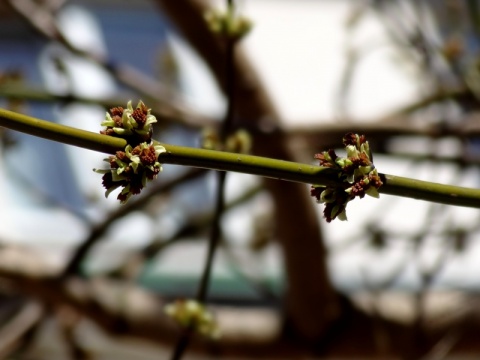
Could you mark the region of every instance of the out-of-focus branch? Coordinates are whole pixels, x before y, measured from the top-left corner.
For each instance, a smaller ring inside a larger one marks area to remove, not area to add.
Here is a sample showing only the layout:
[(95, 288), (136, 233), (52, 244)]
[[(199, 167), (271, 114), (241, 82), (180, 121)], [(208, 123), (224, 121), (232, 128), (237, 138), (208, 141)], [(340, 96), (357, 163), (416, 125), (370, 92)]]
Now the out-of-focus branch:
[(11, 319), (0, 328), (0, 358), (5, 359), (9, 357), (12, 353), (21, 343), (23, 337), (41, 321), (44, 312), (42, 307), (39, 303), (32, 301), (28, 301), (23, 306)]
[[(281, 183), (266, 179), (265, 183), (273, 196), (277, 222), (277, 237), (282, 246), (288, 285), (288, 291), (286, 295), (286, 322), (294, 333), (303, 338), (314, 341), (323, 335), (332, 322), (336, 320), (340, 313), (340, 303), (337, 295), (331, 284), (326, 265), (326, 252), (320, 230), (317, 216), (308, 195), (303, 186)], [(204, 60), (222, 90), (226, 92), (225, 73), (222, 69), (226, 54), (226, 47), (209, 29), (204, 19), (204, 15), (209, 9), (208, 2), (199, 0), (169, 1), (156, 0), (163, 11)], [(254, 68), (248, 60), (239, 43), (233, 61), (236, 78), (234, 93), (236, 100), (234, 112), (237, 116), (239, 126), (243, 126), (249, 129), (278, 128), (279, 113)], [(294, 156), (288, 147), (285, 134), (279, 129), (273, 137), (258, 131), (253, 131), (253, 152), (257, 155), (286, 160), (294, 160)], [(294, 222), (301, 222), (302, 226), (296, 226)]]
[(96, 245), (101, 238), (101, 236), (105, 234), (113, 223), (128, 215), (135, 210), (143, 207), (154, 200), (156, 195), (162, 192), (167, 192), (174, 187), (198, 176), (204, 173), (204, 171), (200, 169), (193, 169), (178, 177), (170, 180), (169, 181), (159, 182), (151, 187), (150, 190), (136, 201), (128, 203), (123, 206), (118, 208), (112, 213), (102, 222), (92, 227), (88, 236), (75, 251), (66, 266), (63, 272), (64, 277), (71, 275), (79, 275), (80, 271), (80, 267), (82, 262), (94, 245)]
[[(66, 306), (89, 318), (109, 333), (118, 336), (135, 337), (151, 341), (158, 344), (171, 344), (178, 335), (180, 329), (174, 321), (163, 312), (163, 301), (156, 296), (129, 283), (103, 279), (96, 279), (88, 281), (72, 277), (64, 279), (55, 276), (55, 270), (36, 257), (20, 249), (7, 248), (0, 250), (0, 277), (10, 290), (38, 300), (50, 306), (62, 308)], [(213, 349), (225, 354), (239, 354), (243, 356), (264, 356), (268, 358), (281, 356), (293, 358), (298, 352), (293, 344), (288, 345), (280, 343), (280, 317), (273, 310), (253, 308), (238, 310), (227, 307), (215, 307), (214, 310), (222, 335), (221, 339), (215, 342), (199, 337), (192, 338), (192, 349), (208, 353)]]
[(169, 113), (173, 116), (190, 112), (190, 107), (184, 102), (179, 94), (143, 73), (136, 69), (126, 64), (118, 64), (97, 54), (80, 49), (73, 44), (66, 38), (58, 27), (54, 16), (49, 9), (30, 0), (9, 0), (8, 3), (23, 19), (42, 35), (48, 39), (59, 42), (73, 53), (94, 62), (112, 74), (115, 79), (142, 95), (145, 101), (149, 103), (154, 103), (160, 101), (157, 99), (163, 99), (162, 104)]
[(462, 103), (467, 102), (474, 102), (478, 103), (478, 100), (472, 92), (467, 88), (461, 87), (456, 88), (448, 89), (440, 89), (439, 91), (435, 92), (430, 95), (425, 97), (421, 97), (418, 101), (415, 101), (404, 107), (392, 113), (385, 118), (395, 119), (399, 117), (408, 115), (418, 110), (424, 109), (428, 106), (451, 100)]
[[(305, 126), (297, 126), (289, 129), (289, 139), (295, 144), (300, 144), (301, 147), (307, 149), (327, 149), (333, 147), (342, 147), (341, 140), (343, 135), (348, 132), (360, 133), (365, 135), (371, 144), (380, 144), (384, 143), (393, 137), (400, 136), (413, 136), (437, 139), (444, 137), (454, 137), (461, 140), (475, 138), (480, 136), (480, 115), (475, 113), (469, 115), (460, 123), (446, 127), (436, 125), (429, 123), (412, 123), (408, 116), (385, 117), (371, 122), (346, 122), (330, 123), (320, 120), (311, 123), (319, 125)], [(374, 151), (378, 150), (373, 145)]]
[[(143, 339), (159, 344), (170, 344), (179, 333), (179, 328), (163, 311), (163, 301), (157, 296), (128, 283), (105, 279), (97, 279), (88, 281), (76, 278), (61, 279), (55, 276), (56, 269), (51, 268), (36, 256), (20, 249), (4, 248), (0, 251), (0, 278), (10, 291), (21, 294), (55, 308), (69, 307), (91, 320), (107, 332), (118, 337)], [(346, 326), (331, 339), (322, 352), (316, 347), (297, 342), (289, 336), (282, 336), (280, 316), (274, 310), (262, 308), (236, 308), (217, 306), (212, 308), (223, 336), (214, 343), (198, 337), (192, 338), (191, 349), (206, 354), (214, 353), (232, 357), (239, 357), (287, 359), (310, 357), (315, 355), (343, 357), (367, 357), (375, 355), (376, 347), (371, 337), (372, 321), (368, 315), (355, 313), (347, 321)], [(480, 326), (475, 296), (460, 296), (454, 293), (432, 293), (426, 298), (424, 331), (428, 342), (434, 344), (455, 326), (468, 326), (471, 330), (462, 337), (463, 349), (478, 349), (477, 330)], [(384, 330), (397, 341), (392, 343), (391, 354), (401, 355), (411, 341), (409, 335), (415, 318), (412, 295), (393, 293), (379, 294), (377, 305), (378, 316), (384, 318)], [(370, 299), (358, 293), (353, 300), (368, 314)], [(452, 352), (462, 352), (462, 347)]]
[[(46, 89), (31, 85), (28, 86), (13, 84), (0, 85), (0, 97), (4, 97), (10, 99), (18, 99), (39, 102), (59, 102), (63, 103), (76, 102), (99, 105), (107, 109), (123, 104), (135, 97), (133, 94), (120, 94), (114, 97), (102, 98), (92, 98), (82, 97), (75, 95), (61, 95), (49, 93)], [(196, 127), (212, 126), (217, 123), (217, 119), (211, 118), (200, 114), (200, 113), (179, 105), (176, 105), (167, 99), (159, 97), (148, 102), (153, 114), (157, 117), (161, 125), (175, 123), (180, 123), (187, 126)]]
[[(181, 237), (190, 235), (193, 233), (198, 233), (206, 229), (211, 222), (213, 216), (213, 212), (206, 212), (198, 216), (191, 218), (170, 237), (171, 238), (154, 241), (141, 250), (139, 255), (141, 256), (143, 260), (151, 260), (161, 251), (181, 238)], [(238, 205), (242, 204), (250, 199), (259, 192), (260, 188), (256, 187), (248, 191), (231, 202), (226, 204), (226, 211), (230, 210)]]

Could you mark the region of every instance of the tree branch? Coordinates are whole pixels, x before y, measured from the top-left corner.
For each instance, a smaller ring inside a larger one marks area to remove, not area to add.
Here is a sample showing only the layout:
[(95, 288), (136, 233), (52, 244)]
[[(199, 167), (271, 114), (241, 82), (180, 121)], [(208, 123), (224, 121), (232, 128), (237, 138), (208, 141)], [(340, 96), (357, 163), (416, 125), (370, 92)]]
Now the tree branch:
[[(111, 97), (103, 98), (91, 98), (74, 95), (60, 95), (49, 92), (44, 88), (32, 85), (22, 85), (8, 83), (4, 84), (0, 84), (0, 97), (4, 97), (10, 99), (17, 99), (51, 103), (52, 102), (58, 102), (67, 103), (72, 101), (87, 104), (93, 104), (102, 106), (106, 108), (111, 108), (117, 106), (122, 103), (127, 103), (128, 100), (132, 98), (133, 95), (121, 94)], [(200, 127), (211, 126), (217, 122), (217, 119), (202, 115), (194, 111), (187, 108), (180, 103), (178, 104), (173, 101), (167, 101), (159, 98), (149, 101), (152, 112), (159, 120), (160, 124), (180, 123), (187, 126), (196, 127)]]
[[(338, 171), (330, 168), (243, 154), (186, 147), (166, 144), (161, 144), (167, 149), (165, 153), (160, 154), (159, 161), (165, 164), (175, 164), (224, 171), (233, 171), (275, 179), (309, 184), (324, 185), (335, 184), (338, 180)], [(94, 133), (38, 119), (6, 110), (0, 108), (0, 125), (12, 129), (48, 139), (100, 152), (111, 153), (124, 149), (127, 144), (124, 139)], [(480, 208), (480, 190), (418, 180), (386, 174), (380, 174), (384, 185), (378, 190), (381, 193), (453, 205)]]

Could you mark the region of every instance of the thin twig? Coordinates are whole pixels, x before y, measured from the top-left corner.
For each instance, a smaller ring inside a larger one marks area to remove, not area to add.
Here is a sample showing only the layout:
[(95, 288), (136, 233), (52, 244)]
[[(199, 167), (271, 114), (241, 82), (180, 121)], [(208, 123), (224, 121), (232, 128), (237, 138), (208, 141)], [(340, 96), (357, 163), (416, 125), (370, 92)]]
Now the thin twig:
[(7, 3), (29, 24), (38, 32), (49, 40), (58, 42), (74, 54), (93, 62), (107, 71), (117, 80), (140, 94), (149, 102), (153, 102), (159, 99), (168, 99), (168, 103), (167, 107), (175, 113), (180, 112), (180, 114), (191, 107), (183, 101), (181, 96), (171, 89), (135, 68), (123, 63), (117, 63), (98, 54), (79, 48), (68, 39), (57, 25), (54, 15), (50, 12), (48, 8), (41, 6), (30, 0), (9, 0)]
[[(212, 220), (211, 231), (208, 244), (207, 255), (196, 296), (196, 300), (200, 303), (205, 303), (207, 296), (212, 273), (213, 265), (216, 252), (221, 236), (221, 221), (225, 206), (225, 194), (226, 172), (219, 172), (217, 175), (217, 186), (214, 215)], [(220, 142), (223, 148), (227, 137), (231, 130), (234, 119), (235, 101), (234, 103), (235, 75), (234, 58), (235, 42), (230, 36), (225, 35), (223, 39), (226, 43), (225, 64), (225, 79), (227, 103), (227, 109), (225, 117), (220, 130)], [(180, 360), (189, 344), (193, 329), (189, 327), (182, 335), (173, 352), (172, 360)], [(227, 0), (227, 12), (234, 13), (234, 0)]]
[[(118, 104), (125, 103), (134, 96), (131, 94), (119, 94), (110, 97), (94, 98), (75, 95), (74, 94), (62, 95), (54, 94), (48, 91), (43, 87), (32, 85), (4, 84), (0, 84), (0, 97), (4, 97), (10, 99), (19, 99), (45, 103), (58, 102), (62, 103), (77, 102), (88, 104), (99, 105), (105, 108), (110, 108), (118, 106)], [(148, 102), (153, 114), (157, 117), (162, 125), (174, 123), (180, 123), (183, 125), (191, 127), (199, 127), (210, 126), (217, 122), (217, 119), (203, 115), (182, 106), (178, 106), (170, 101), (163, 98), (156, 98)]]
[[(147, 261), (158, 255), (159, 252), (163, 250), (168, 246), (174, 243), (182, 237), (189, 236), (193, 233), (198, 233), (212, 223), (213, 217), (214, 216), (213, 212), (214, 211), (202, 214), (202, 216), (188, 219), (183, 226), (178, 229), (172, 236), (166, 239), (158, 240), (154, 241), (140, 251), (143, 259)], [(233, 208), (240, 204), (242, 204), (257, 194), (262, 189), (259, 187), (255, 187), (240, 196), (231, 202), (226, 204), (225, 211)]]
[[(225, 208), (224, 194), (225, 190), (226, 173), (221, 171), (218, 175), (218, 181), (214, 216), (212, 222), (212, 227), (209, 244), (207, 259), (197, 295), (197, 299), (200, 303), (205, 301), (215, 253), (220, 237), (221, 232), (220, 227), (220, 221)], [(226, 67), (225, 71), (226, 75), (226, 94), (228, 102), (226, 115), (221, 128), (220, 140), (222, 144), (224, 143), (233, 123), (234, 115), (234, 90), (235, 86), (234, 81), (234, 65), (233, 63), (235, 42), (230, 38), (225, 36), (226, 44), (226, 54), (225, 63)], [(234, 11), (234, 5), (233, 0), (228, 0), (227, 5), (230, 11)]]
[(93, 246), (97, 244), (113, 223), (131, 213), (135, 210), (145, 206), (155, 199), (155, 195), (159, 194), (160, 192), (165, 193), (174, 187), (183, 183), (188, 180), (195, 178), (203, 173), (203, 171), (197, 169), (188, 172), (180, 176), (165, 182), (159, 182), (157, 186), (154, 186), (146, 196), (140, 197), (137, 201), (128, 203), (124, 206), (118, 208), (112, 213), (102, 222), (92, 227), (88, 236), (74, 252), (71, 258), (64, 269), (62, 276), (65, 277), (72, 275), (80, 275), (80, 267), (83, 260), (87, 255)]

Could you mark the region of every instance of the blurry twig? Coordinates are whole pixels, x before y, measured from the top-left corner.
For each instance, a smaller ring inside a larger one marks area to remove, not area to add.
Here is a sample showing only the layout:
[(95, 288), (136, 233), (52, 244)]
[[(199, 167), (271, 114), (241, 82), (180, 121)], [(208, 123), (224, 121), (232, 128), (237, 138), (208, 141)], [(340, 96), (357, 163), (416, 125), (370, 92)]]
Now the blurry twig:
[[(59, 95), (48, 92), (45, 88), (32, 85), (15, 85), (10, 84), (6, 85), (0, 85), (0, 97), (12, 99), (19, 99), (40, 102), (53, 102), (68, 103), (73, 101), (88, 104), (98, 105), (107, 108), (115, 107), (125, 103), (132, 98), (132, 94), (120, 94), (116, 96), (105, 98), (91, 98), (74, 95)], [(218, 120), (205, 116), (187, 108), (173, 104), (167, 99), (159, 97), (148, 102), (153, 114), (158, 118), (161, 125), (173, 123), (180, 123), (184, 125), (194, 127), (213, 126)]]
[(464, 87), (459, 87), (455, 88), (445, 89), (442, 88), (430, 95), (422, 98), (404, 107), (385, 117), (385, 118), (390, 119), (395, 119), (401, 116), (409, 115), (415, 111), (423, 109), (430, 105), (439, 103), (450, 100), (457, 101), (478, 101), (473, 94), (468, 88)]
[(92, 355), (88, 351), (82, 347), (77, 338), (75, 330), (79, 323), (81, 319), (81, 317), (78, 312), (69, 307), (64, 306), (60, 308), (57, 314), (57, 320), (59, 329), (60, 327), (61, 334), (67, 346), (70, 356), (72, 360), (86, 360), (93, 359)]
[(82, 261), (94, 245), (97, 244), (103, 234), (105, 234), (111, 224), (129, 214), (134, 210), (141, 208), (155, 199), (152, 195), (167, 191), (176, 186), (184, 182), (197, 177), (204, 173), (204, 171), (200, 169), (192, 169), (182, 175), (169, 181), (157, 182), (145, 196), (138, 198), (137, 201), (133, 201), (119, 208), (108, 216), (102, 223), (93, 226), (88, 236), (76, 250), (64, 269), (62, 276), (66, 277), (74, 274), (78, 275)]
[[(225, 188), (227, 172), (217, 172), (217, 190), (215, 196), (215, 206), (214, 213), (211, 224), (211, 229), (204, 268), (202, 272), (195, 300), (201, 304), (206, 302), (208, 292), (212, 274), (214, 260), (217, 248), (222, 236), (221, 225), (221, 221), (225, 208)], [(235, 96), (236, 85), (235, 82), (235, 50), (236, 40), (227, 34), (222, 33), (219, 38), (225, 42), (224, 76), (225, 84), (225, 93), (227, 100), (227, 110), (220, 129), (220, 143), (224, 148), (227, 137), (232, 129), (236, 109)], [(183, 333), (179, 339), (173, 351), (171, 359), (176, 360), (181, 359), (190, 341), (192, 334), (190, 326)], [(234, 0), (226, 0), (227, 13), (231, 14), (235, 14), (235, 4)]]
[(15, 314), (5, 325), (4, 323), (0, 329), (0, 359), (6, 359), (13, 354), (22, 342), (22, 338), (25, 336), (42, 320), (44, 313), (43, 307), (38, 303), (34, 301), (27, 301), (17, 314)]
[[(171, 246), (180, 242), (188, 236), (194, 235), (204, 230), (210, 225), (213, 218), (213, 212), (208, 213), (204, 213), (200, 216), (192, 217), (185, 221), (184, 225), (179, 228), (167, 238), (161, 237), (153, 241), (137, 253), (135, 253), (119, 268), (112, 272), (118, 274), (127, 274), (130, 276), (136, 276), (138, 273), (139, 267), (143, 265), (145, 261), (150, 261), (160, 253)], [(259, 187), (254, 187), (231, 202), (227, 203), (225, 209), (227, 211), (250, 199), (258, 193), (263, 188)]]
[(251, 288), (259, 295), (264, 299), (269, 301), (277, 305), (280, 303), (280, 299), (278, 295), (274, 293), (266, 281), (263, 279), (258, 278), (258, 276), (253, 276), (247, 272), (243, 270), (243, 266), (240, 259), (236, 255), (231, 247), (228, 243), (224, 242), (223, 247), (224, 252), (229, 259), (229, 269), (236, 275), (246, 281)]
[(445, 334), (432, 348), (426, 355), (422, 356), (420, 360), (440, 360), (447, 359), (448, 355), (461, 339), (461, 331), (456, 327)]
[(164, 86), (136, 69), (131, 67), (126, 64), (116, 64), (109, 60), (98, 55), (78, 48), (66, 38), (58, 27), (53, 14), (45, 7), (37, 4), (31, 0), (8, 0), (9, 5), (42, 35), (49, 39), (60, 43), (73, 53), (77, 55), (88, 59), (95, 62), (109, 72), (119, 81), (137, 92), (143, 96), (145, 102), (152, 103), (163, 99), (162, 105), (172, 114), (183, 114), (186, 112), (191, 113), (188, 106), (182, 101), (181, 96), (176, 93), (171, 89)]
[[(154, 257), (167, 246), (177, 239), (193, 233), (197, 233), (210, 225), (213, 219), (214, 214), (212, 212), (208, 213), (204, 213), (199, 217), (195, 217), (188, 220), (185, 225), (178, 229), (172, 237), (166, 240), (153, 241), (152, 243), (147, 246), (141, 251), (142, 257), (146, 260), (152, 259)], [(255, 196), (263, 188), (259, 187), (253, 187), (231, 202), (227, 203), (224, 210), (227, 211), (241, 204)]]
[[(65, 279), (51, 275), (55, 272), (52, 267), (44, 263), (34, 254), (29, 254), (23, 251), (5, 248), (0, 250), (0, 276), (3, 284), (8, 285), (10, 291), (34, 298), (51, 307), (70, 307), (99, 325), (106, 332), (124, 338), (136, 338), (150, 341), (156, 344), (171, 344), (179, 334), (179, 329), (163, 311), (164, 303), (157, 295), (128, 283), (105, 279), (86, 280), (72, 277)], [(214, 309), (223, 335), (216, 343), (216, 348), (227, 356), (247, 357), (262, 354), (268, 358), (277, 358), (281, 355), (296, 359), (303, 349), (298, 349), (298, 344), (279, 338), (280, 321), (276, 312), (269, 309), (252, 308), (235, 310), (230, 307), (218, 307)], [(196, 336), (192, 341), (191, 348), (209, 355), (211, 351), (211, 342)], [(0, 345), (4, 339), (8, 340), (9, 336), (1, 336)]]

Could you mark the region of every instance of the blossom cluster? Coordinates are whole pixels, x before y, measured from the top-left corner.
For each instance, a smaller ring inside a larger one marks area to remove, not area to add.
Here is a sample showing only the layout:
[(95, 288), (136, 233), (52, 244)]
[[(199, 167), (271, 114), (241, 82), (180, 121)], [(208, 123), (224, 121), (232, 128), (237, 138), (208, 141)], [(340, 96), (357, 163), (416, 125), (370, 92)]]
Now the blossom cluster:
[(215, 10), (211, 10), (205, 13), (204, 17), (206, 21), (209, 28), (213, 33), (218, 34), (235, 41), (238, 40), (248, 33), (252, 27), (252, 24), (250, 20), (242, 16), (238, 16), (234, 11), (233, 7), (229, 7), (227, 11), (223, 12)]
[(106, 190), (105, 194), (106, 198), (111, 192), (120, 187), (123, 188), (117, 197), (122, 204), (126, 203), (131, 196), (139, 194), (149, 180), (154, 180), (162, 169), (161, 165), (157, 160), (159, 155), (166, 151), (164, 147), (153, 143), (151, 138), (152, 134), (152, 124), (158, 121), (150, 112), (151, 110), (146, 107), (144, 103), (140, 101), (135, 109), (134, 109), (129, 101), (126, 109), (119, 107), (112, 108), (106, 115), (106, 119), (101, 124), (107, 128), (99, 132), (105, 135), (120, 137), (127, 139), (128, 144), (123, 151), (118, 151), (104, 160), (110, 165), (110, 169), (94, 169), (94, 171), (103, 174), (102, 183)]
[(372, 157), (368, 142), (363, 134), (360, 136), (353, 133), (349, 133), (344, 136), (343, 141), (348, 157), (339, 157), (333, 149), (315, 155), (315, 158), (319, 160), (321, 166), (339, 169), (339, 182), (333, 185), (326, 186), (312, 185), (311, 190), (311, 195), (316, 198), (318, 202), (325, 204), (324, 215), (327, 222), (330, 222), (337, 217), (341, 220), (346, 220), (346, 209), (347, 203), (356, 197), (363, 198), (366, 194), (377, 198), (379, 197), (378, 188), (383, 184), (372, 161)]
[(220, 333), (217, 325), (212, 315), (203, 305), (196, 301), (190, 299), (186, 300), (180, 299), (165, 306), (164, 311), (168, 315), (182, 326), (186, 328), (190, 328), (203, 335), (215, 339), (219, 337)]
[(106, 113), (106, 119), (100, 124), (107, 129), (100, 131), (101, 134), (118, 137), (121, 137), (127, 139), (128, 143), (134, 146), (141, 142), (145, 142), (150, 143), (153, 131), (151, 125), (157, 122), (155, 116), (151, 114), (151, 109), (147, 108), (145, 104), (141, 101), (139, 101), (135, 109), (132, 106), (132, 102), (128, 101), (126, 110), (122, 107), (115, 107)]

